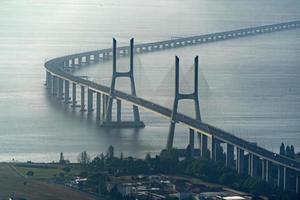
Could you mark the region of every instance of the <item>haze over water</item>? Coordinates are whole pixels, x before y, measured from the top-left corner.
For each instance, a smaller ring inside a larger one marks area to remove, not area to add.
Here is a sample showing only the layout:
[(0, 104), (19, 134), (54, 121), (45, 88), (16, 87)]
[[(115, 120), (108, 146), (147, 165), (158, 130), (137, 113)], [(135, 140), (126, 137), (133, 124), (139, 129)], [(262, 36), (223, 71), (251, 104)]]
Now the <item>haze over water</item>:
[[(279, 1), (267, 0), (241, 1), (181, 0), (150, 1), (128, 0), (59, 0), (2, 0), (0, 4), (0, 142), (0, 161), (14, 158), (21, 161), (31, 160), (36, 161), (46, 161), (57, 160), (60, 152), (64, 152), (66, 158), (75, 161), (78, 153), (85, 150), (94, 155), (105, 151), (110, 144), (114, 145), (117, 152), (123, 151), (125, 155), (144, 156), (146, 152), (157, 152), (165, 146), (169, 121), (142, 110), (141, 118), (146, 122), (146, 128), (137, 132), (129, 129), (107, 131), (98, 127), (91, 121), (86, 120), (86, 114), (74, 112), (49, 98), (43, 85), (45, 80), (45, 71), (43, 65), (46, 60), (59, 56), (79, 52), (110, 47), (112, 37), (116, 37), (121, 45), (126, 45), (131, 37), (135, 37), (137, 43), (155, 41), (247, 27), (296, 20), (300, 19), (300, 2), (296, 0)], [(193, 87), (193, 83), (188, 80), (192, 77), (192, 64), (194, 55), (200, 55), (201, 79), (200, 83), (201, 109), (203, 120), (276, 152), (281, 142), (295, 145), (296, 151), (300, 151), (300, 46), (300, 29), (214, 43), (204, 45), (142, 55), (135, 57), (136, 85), (140, 96), (162, 104), (171, 107), (173, 97), (174, 55), (180, 55), (183, 75), (183, 90), (187, 91)], [(106, 84), (110, 84), (111, 62), (80, 70), (76, 73), (89, 76), (93, 80)], [(178, 126), (175, 141), (175, 147), (183, 147), (187, 145), (187, 128)], [(186, 102), (180, 107), (180, 111), (193, 115), (192, 107)], [(126, 82), (119, 82), (117, 88), (126, 90)], [(122, 67), (126, 67), (128, 59), (118, 61)], [(125, 115), (130, 116), (127, 108)]]

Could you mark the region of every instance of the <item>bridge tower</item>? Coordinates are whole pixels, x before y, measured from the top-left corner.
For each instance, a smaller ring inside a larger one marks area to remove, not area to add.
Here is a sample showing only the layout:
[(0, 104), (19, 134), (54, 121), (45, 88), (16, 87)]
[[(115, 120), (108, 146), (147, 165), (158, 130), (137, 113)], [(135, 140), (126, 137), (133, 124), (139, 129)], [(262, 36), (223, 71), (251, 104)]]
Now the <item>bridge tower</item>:
[[(194, 89), (193, 93), (187, 94), (183, 94), (179, 92), (179, 59), (176, 55), (175, 60), (175, 98), (173, 104), (173, 109), (171, 117), (171, 121), (170, 125), (169, 130), (167, 145), (167, 150), (171, 150), (173, 146), (174, 135), (175, 131), (175, 125), (177, 122), (176, 118), (179, 100), (189, 99), (194, 101), (196, 120), (197, 120), (201, 121), (200, 106), (199, 102), (198, 87), (198, 66), (199, 60), (198, 56), (195, 57), (194, 62)], [(205, 154), (207, 150), (207, 136), (206, 136), (202, 134), (198, 133), (198, 137), (199, 143), (201, 148), (200, 149), (201, 156), (204, 156), (204, 152)], [(189, 133), (189, 140), (190, 150), (192, 157), (194, 154), (194, 130), (190, 128)]]
[[(136, 92), (134, 78), (134, 73), (133, 69), (134, 65), (134, 41), (133, 37), (130, 41), (130, 67), (128, 72), (118, 72), (117, 69), (117, 42), (115, 38), (113, 38), (113, 49), (112, 53), (113, 59), (113, 71), (109, 97), (107, 102), (106, 109), (105, 117), (103, 121), (101, 126), (103, 127), (112, 128), (141, 128), (145, 127), (145, 125), (140, 119), (139, 110), (137, 106), (133, 104), (133, 117), (134, 117), (133, 121), (122, 121), (121, 118), (121, 100), (116, 98), (115, 95), (115, 87), (116, 79), (120, 77), (126, 77), (130, 79), (131, 87), (131, 95), (136, 96)], [(112, 121), (112, 115), (113, 101), (116, 99), (117, 104), (117, 121)]]

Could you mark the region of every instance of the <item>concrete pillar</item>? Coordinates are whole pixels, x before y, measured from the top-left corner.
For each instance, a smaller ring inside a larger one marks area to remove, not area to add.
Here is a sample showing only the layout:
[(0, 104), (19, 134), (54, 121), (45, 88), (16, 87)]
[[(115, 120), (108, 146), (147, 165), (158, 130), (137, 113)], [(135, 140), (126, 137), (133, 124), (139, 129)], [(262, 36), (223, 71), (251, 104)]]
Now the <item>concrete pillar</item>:
[(121, 100), (117, 99), (117, 121), (120, 122), (121, 120)]
[(243, 174), (244, 172), (244, 156), (245, 158), (244, 154), (244, 150), (241, 149), (237, 147), (237, 158), (236, 163), (237, 161), (236, 166), (238, 174)]
[(189, 139), (190, 153), (193, 158), (194, 155), (194, 130), (193, 129), (189, 129)]
[(231, 168), (235, 167), (234, 166), (234, 146), (231, 144), (227, 144), (226, 160), (226, 167)]
[(101, 93), (97, 92), (96, 99), (96, 116), (97, 122), (99, 122), (101, 118)]
[(93, 91), (89, 89), (88, 90), (88, 112), (89, 114), (92, 113), (93, 109)]
[(200, 154), (201, 152), (201, 157), (204, 158), (208, 155), (208, 150), (207, 141), (208, 139), (206, 135), (202, 134), (201, 135), (201, 149)]
[(75, 109), (77, 101), (76, 100), (76, 83), (72, 83), (72, 107), (74, 107)]
[(94, 54), (94, 62), (99, 62), (99, 54)]
[(249, 175), (253, 177), (257, 176), (258, 161), (258, 157), (254, 155), (251, 153), (249, 153), (248, 168), (248, 175)]
[(104, 94), (102, 94), (102, 101), (103, 101), (102, 105), (103, 107), (102, 118), (104, 121), (106, 114), (107, 110), (106, 101), (106, 95)]
[(59, 78), (58, 79), (58, 96), (57, 96), (59, 100), (63, 99), (63, 79)]
[(277, 175), (278, 173), (277, 178), (277, 186), (279, 187), (283, 187), (283, 177), (284, 179), (283, 174), (283, 170), (284, 172), (283, 167), (279, 166), (277, 166)]
[(85, 111), (85, 87), (83, 86), (81, 86), (81, 111)]
[(51, 84), (50, 86), (51, 80), (51, 73), (47, 71), (46, 72), (46, 89), (50, 90), (51, 92), (50, 88), (51, 90)]
[(67, 80), (65, 80), (65, 103), (69, 103), (69, 81)]
[(287, 180), (288, 180), (287, 175), (287, 168), (285, 167), (283, 167), (283, 190), (286, 190), (288, 185)]
[(221, 156), (222, 156), (221, 153), (223, 153), (219, 150), (221, 150), (220, 141), (214, 137), (212, 135), (211, 144), (211, 160), (216, 162), (216, 161), (220, 160)]
[(82, 57), (78, 57), (78, 65), (81, 66), (82, 64)]
[(216, 144), (216, 140), (214, 136), (212, 136), (211, 139), (211, 144), (210, 159), (213, 161), (217, 161), (217, 157)]
[(86, 63), (90, 63), (90, 55), (87, 55), (86, 58)]
[(52, 90), (52, 95), (55, 96), (57, 95), (57, 77), (55, 76), (53, 76), (52, 81), (52, 87), (53, 85)]
[(270, 161), (266, 160), (265, 161), (265, 175), (264, 173), (265, 177), (265, 181), (268, 183), (271, 181), (272, 177), (272, 163)]
[(69, 66), (69, 60), (66, 60), (64, 63), (64, 67), (68, 68)]
[(295, 190), (296, 194), (299, 194), (299, 172), (296, 172), (296, 181), (295, 185), (296, 183)]

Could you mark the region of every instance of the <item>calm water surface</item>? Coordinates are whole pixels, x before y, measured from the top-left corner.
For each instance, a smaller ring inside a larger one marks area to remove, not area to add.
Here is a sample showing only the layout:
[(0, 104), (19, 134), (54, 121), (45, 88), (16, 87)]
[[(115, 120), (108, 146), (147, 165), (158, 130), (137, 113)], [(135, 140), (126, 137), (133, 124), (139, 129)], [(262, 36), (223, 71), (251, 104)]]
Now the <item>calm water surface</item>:
[[(43, 65), (45, 61), (57, 56), (90, 50), (110, 47), (112, 37), (116, 37), (121, 45), (127, 44), (130, 37), (135, 37), (137, 42), (147, 42), (233, 29), (238, 28), (300, 19), (300, 2), (296, 0), (278, 1), (273, 0), (245, 1), (190, 0), (184, 1), (177, 0), (153, 1), (123, 0), (12, 0), (1, 0), (0, 7), (0, 160), (10, 160), (14, 158), (21, 161), (31, 160), (38, 161), (58, 160), (59, 152), (64, 152), (66, 158), (75, 160), (80, 151), (86, 150), (93, 155), (105, 151), (110, 144), (114, 145), (117, 152), (123, 151), (127, 155), (143, 157), (146, 152), (157, 152), (165, 146), (168, 129), (168, 121), (145, 111), (140, 114), (147, 126), (144, 130), (108, 130), (99, 129), (92, 120), (87, 120), (85, 115), (67, 108), (48, 98), (44, 88), (45, 72)], [(192, 60), (195, 54), (201, 56), (201, 84), (200, 88), (202, 117), (205, 121), (229, 131), (248, 140), (257, 142), (268, 149), (277, 151), (281, 141), (294, 145), (300, 151), (300, 65), (300, 30), (287, 31), (229, 41), (138, 56), (135, 58), (136, 68), (135, 72), (138, 95), (158, 102), (168, 107), (172, 104), (174, 55), (181, 56), (182, 74), (182, 90), (187, 91), (194, 85), (189, 81), (192, 76)], [(110, 83), (111, 63), (104, 63), (75, 72), (82, 75), (88, 75), (90, 79), (106, 84)], [(182, 147), (187, 145), (186, 128), (178, 126), (176, 137), (175, 146)], [(193, 115), (193, 109), (187, 101), (180, 105), (180, 111)], [(126, 81), (119, 81), (116, 87), (126, 91)], [(120, 67), (128, 67), (128, 59), (119, 60)], [(129, 110), (125, 109), (124, 118), (130, 118)]]

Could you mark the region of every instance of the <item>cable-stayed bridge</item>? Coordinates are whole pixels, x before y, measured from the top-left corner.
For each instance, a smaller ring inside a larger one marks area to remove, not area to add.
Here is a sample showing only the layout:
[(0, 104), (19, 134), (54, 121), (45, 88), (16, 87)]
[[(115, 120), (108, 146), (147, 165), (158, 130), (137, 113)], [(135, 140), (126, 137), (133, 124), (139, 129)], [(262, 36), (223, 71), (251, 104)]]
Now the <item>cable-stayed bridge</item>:
[[(198, 57), (195, 58), (195, 69), (194, 92), (190, 94), (180, 94), (178, 90), (179, 86), (179, 58), (176, 58), (175, 91), (174, 105), (172, 110), (162, 106), (157, 102), (152, 102), (139, 97), (136, 93), (134, 78), (134, 65), (133, 61), (134, 54), (148, 53), (170, 49), (214, 42), (287, 30), (298, 28), (300, 27), (300, 21), (289, 22), (241, 29), (170, 40), (134, 45), (133, 38), (130, 42), (130, 46), (121, 47), (117, 48), (116, 39), (113, 40), (113, 48), (80, 53), (61, 57), (50, 60), (45, 64), (46, 72), (46, 85), (49, 92), (58, 99), (66, 103), (70, 103), (73, 108), (79, 107), (82, 111), (93, 112), (94, 98), (96, 94), (96, 113), (97, 123), (106, 128), (141, 128), (145, 126), (139, 115), (139, 108), (143, 108), (162, 116), (170, 119), (170, 126), (169, 135), (167, 143), (167, 150), (172, 148), (176, 123), (181, 123), (188, 127), (190, 131), (190, 136), (189, 145), (193, 154), (194, 144), (194, 135), (196, 133), (200, 146), (200, 156), (209, 158), (214, 161), (218, 161), (222, 152), (220, 152), (220, 146), (222, 143), (226, 145), (226, 158), (225, 165), (230, 168), (236, 169), (238, 173), (262, 178), (265, 181), (274, 183), (286, 190), (291, 190), (299, 194), (299, 185), (300, 163), (287, 157), (277, 154), (204, 122), (201, 119), (198, 97)], [(88, 80), (84, 77), (75, 76), (71, 72), (78, 66), (84, 67), (90, 64), (104, 62), (109, 60), (113, 60), (113, 71), (111, 87), (99, 84)], [(182, 113), (177, 112), (178, 101), (182, 99), (188, 99), (193, 100), (195, 104), (196, 115), (195, 119)], [(133, 121), (123, 121), (121, 117), (122, 113), (121, 105), (123, 101), (130, 102), (133, 106)], [(115, 81), (120, 77), (127, 77), (130, 81), (131, 94), (126, 93), (115, 89)], [(129, 72), (118, 72), (116, 63), (117, 57), (130, 56)], [(116, 122), (112, 119), (114, 101), (116, 101), (117, 110), (116, 115)], [(80, 105), (77, 104), (77, 92), (78, 86), (80, 89)], [(87, 110), (86, 104), (85, 100), (87, 100)]]

